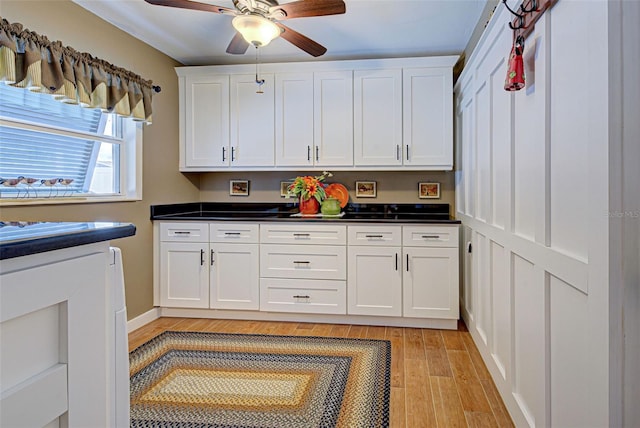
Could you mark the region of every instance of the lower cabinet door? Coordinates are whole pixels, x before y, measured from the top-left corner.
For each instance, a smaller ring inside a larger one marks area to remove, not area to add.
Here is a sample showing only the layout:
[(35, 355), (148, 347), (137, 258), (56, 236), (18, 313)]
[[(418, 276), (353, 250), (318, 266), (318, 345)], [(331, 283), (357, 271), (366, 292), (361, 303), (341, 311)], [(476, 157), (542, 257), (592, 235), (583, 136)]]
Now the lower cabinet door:
[(238, 244), (212, 243), (209, 256), (210, 270), (210, 307), (217, 309), (259, 310), (259, 244)]
[(348, 278), (347, 305), (349, 314), (384, 316), (402, 316), (402, 264), (400, 247), (382, 247), (350, 246), (348, 250)]
[(160, 304), (164, 307), (199, 308), (209, 308), (209, 265), (207, 255), (209, 246), (205, 243), (171, 242), (162, 242), (160, 246), (160, 264), (161, 268), (160, 281)]
[(405, 247), (403, 258), (405, 265), (403, 271), (403, 316), (408, 317), (417, 317), (447, 319), (459, 319), (459, 275), (458, 248), (431, 248)]

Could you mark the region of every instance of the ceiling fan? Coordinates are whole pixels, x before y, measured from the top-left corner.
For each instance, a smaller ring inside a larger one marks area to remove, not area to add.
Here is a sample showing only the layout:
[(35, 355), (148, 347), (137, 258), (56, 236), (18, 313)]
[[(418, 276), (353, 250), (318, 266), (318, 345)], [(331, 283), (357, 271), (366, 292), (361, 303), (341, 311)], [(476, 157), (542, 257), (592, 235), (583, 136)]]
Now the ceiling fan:
[(145, 0), (149, 4), (204, 11), (234, 16), (232, 24), (237, 31), (227, 48), (226, 52), (230, 54), (244, 54), (250, 45), (258, 47), (267, 45), (270, 41), (280, 36), (284, 39), (311, 55), (315, 57), (323, 55), (327, 49), (323, 46), (279, 22), (286, 19), (343, 14), (347, 10), (343, 0), (301, 0), (280, 4), (275, 0), (233, 0), (235, 9), (187, 0)]

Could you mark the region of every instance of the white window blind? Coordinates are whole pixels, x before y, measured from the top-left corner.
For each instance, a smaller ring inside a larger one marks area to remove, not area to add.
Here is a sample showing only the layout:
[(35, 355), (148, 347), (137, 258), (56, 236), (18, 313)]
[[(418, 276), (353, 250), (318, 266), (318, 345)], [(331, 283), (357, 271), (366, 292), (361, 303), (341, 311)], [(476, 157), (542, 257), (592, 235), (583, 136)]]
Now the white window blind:
[[(128, 171), (120, 171), (124, 152), (135, 153), (135, 150), (123, 151), (120, 147), (126, 143), (124, 134), (132, 135), (135, 141), (136, 133), (123, 133), (123, 118), (94, 109), (84, 108), (59, 102), (48, 95), (0, 84), (0, 178), (2, 182), (0, 193), (0, 198), (47, 198), (81, 196), (112, 196), (121, 194), (122, 174)], [(128, 142), (135, 145), (137, 141)], [(132, 123), (127, 126), (137, 126)]]

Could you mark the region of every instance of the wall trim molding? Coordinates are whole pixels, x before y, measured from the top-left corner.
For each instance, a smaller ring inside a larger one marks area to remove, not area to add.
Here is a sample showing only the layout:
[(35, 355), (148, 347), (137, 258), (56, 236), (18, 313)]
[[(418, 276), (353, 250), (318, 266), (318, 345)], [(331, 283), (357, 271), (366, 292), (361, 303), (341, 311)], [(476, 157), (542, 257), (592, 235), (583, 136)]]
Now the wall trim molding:
[(132, 319), (128, 320), (127, 325), (127, 329), (128, 333), (130, 333), (159, 318), (160, 318), (160, 308), (155, 307), (150, 310)]

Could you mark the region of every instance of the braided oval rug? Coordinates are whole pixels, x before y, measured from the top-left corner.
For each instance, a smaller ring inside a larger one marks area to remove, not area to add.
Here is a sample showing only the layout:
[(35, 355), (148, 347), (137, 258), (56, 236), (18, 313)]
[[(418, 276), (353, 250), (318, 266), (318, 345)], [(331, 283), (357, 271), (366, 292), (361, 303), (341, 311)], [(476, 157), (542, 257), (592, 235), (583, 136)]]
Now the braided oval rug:
[(169, 427), (189, 428), (222, 427), (244, 428), (389, 427), (390, 370), (391, 350), (389, 341), (377, 340), (313, 337), (230, 334), (167, 331), (145, 343), (130, 353), (131, 427)]

